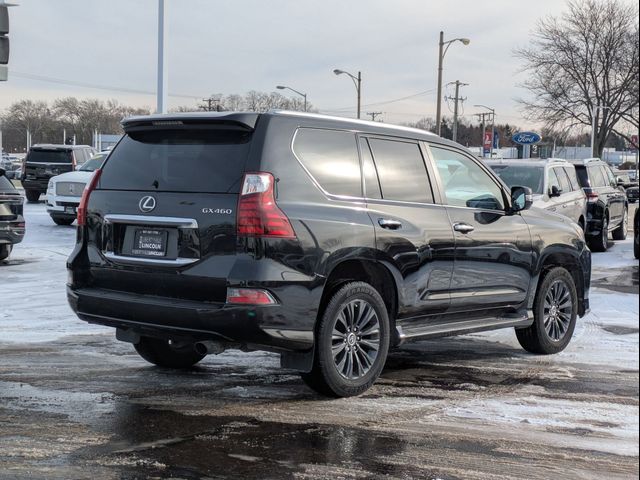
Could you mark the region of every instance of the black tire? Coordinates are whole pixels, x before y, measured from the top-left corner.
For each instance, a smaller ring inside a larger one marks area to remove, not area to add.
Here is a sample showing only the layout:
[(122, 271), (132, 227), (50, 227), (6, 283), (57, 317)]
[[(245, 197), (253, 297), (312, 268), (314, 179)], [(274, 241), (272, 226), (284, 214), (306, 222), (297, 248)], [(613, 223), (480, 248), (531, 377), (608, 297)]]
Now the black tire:
[[(578, 305), (577, 292), (573, 278), (567, 270), (561, 267), (555, 267), (548, 271), (542, 279), (535, 296), (534, 305), (534, 322), (530, 327), (523, 329), (516, 329), (516, 336), (521, 346), (528, 352), (538, 354), (553, 354), (564, 350), (569, 343), (574, 331), (577, 317)], [(553, 305), (564, 305), (566, 307), (553, 309)], [(550, 297), (554, 299), (559, 297), (561, 300), (549, 302)], [(557, 310), (559, 314), (554, 318), (554, 314)], [(569, 301), (570, 305), (566, 306), (565, 301)], [(545, 306), (549, 304), (552, 308)], [(556, 296), (553, 292), (558, 292)]]
[(75, 220), (75, 218), (62, 217), (50, 215), (55, 224), (63, 226), (67, 226), (72, 224)]
[[(377, 290), (366, 282), (352, 282), (345, 285), (333, 294), (321, 315), (316, 331), (316, 346), (312, 371), (301, 375), (304, 382), (311, 388), (321, 394), (333, 397), (345, 397), (358, 395), (369, 389), (380, 375), (386, 361), (390, 339), (390, 323), (385, 303)], [(370, 332), (366, 335), (359, 336), (358, 325), (366, 328), (359, 330)], [(351, 323), (347, 318), (346, 312), (351, 312)], [(372, 346), (378, 346), (376, 351)], [(351, 374), (348, 373), (351, 364)], [(336, 363), (343, 363), (342, 367)], [(346, 326), (350, 323), (352, 328)]]
[(625, 240), (627, 236), (628, 222), (628, 210), (625, 208), (623, 219), (619, 227), (615, 229), (612, 233), (612, 239), (618, 241)]
[(10, 254), (12, 250), (12, 245), (7, 244), (3, 244), (1, 245), (0, 246), (0, 261), (2, 261), (6, 259)]
[(150, 363), (162, 367), (178, 369), (183, 369), (191, 367), (200, 361), (206, 356), (196, 352), (192, 343), (173, 343), (168, 340), (149, 337), (141, 337), (140, 342), (134, 345), (137, 352), (141, 357)]
[(602, 228), (599, 234), (588, 238), (589, 247), (592, 251), (597, 252), (605, 252), (608, 247), (608, 226), (609, 222), (608, 215), (605, 214), (602, 221)]
[(34, 190), (25, 190), (25, 194), (28, 202), (31, 203), (38, 203), (41, 194), (40, 191)]
[(640, 259), (640, 237), (635, 231), (634, 233), (634, 256), (636, 259)]

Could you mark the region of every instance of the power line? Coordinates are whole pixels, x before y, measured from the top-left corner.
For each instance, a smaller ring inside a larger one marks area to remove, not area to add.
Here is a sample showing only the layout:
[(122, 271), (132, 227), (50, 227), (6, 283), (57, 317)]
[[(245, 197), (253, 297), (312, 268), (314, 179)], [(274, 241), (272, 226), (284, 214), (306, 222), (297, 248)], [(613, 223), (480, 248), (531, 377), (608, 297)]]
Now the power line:
[[(437, 90), (435, 89), (431, 89), (424, 91), (420, 92), (400, 98), (378, 102), (365, 104), (361, 105), (363, 107), (368, 107), (375, 106), (384, 105), (401, 101), (428, 94), (433, 93)], [(343, 107), (341, 108), (327, 109), (324, 111), (331, 111), (335, 112), (347, 110), (348, 111), (352, 110), (355, 107)]]
[[(82, 82), (68, 80), (45, 76), (18, 72), (12, 72), (12, 75), (16, 77), (50, 83), (87, 88), (110, 91), (114, 91), (126, 93), (149, 95), (155, 95), (156, 91), (149, 91), (145, 90), (111, 86)], [(176, 93), (169, 93), (169, 96), (193, 99), (199, 99), (200, 96), (191, 95)]]

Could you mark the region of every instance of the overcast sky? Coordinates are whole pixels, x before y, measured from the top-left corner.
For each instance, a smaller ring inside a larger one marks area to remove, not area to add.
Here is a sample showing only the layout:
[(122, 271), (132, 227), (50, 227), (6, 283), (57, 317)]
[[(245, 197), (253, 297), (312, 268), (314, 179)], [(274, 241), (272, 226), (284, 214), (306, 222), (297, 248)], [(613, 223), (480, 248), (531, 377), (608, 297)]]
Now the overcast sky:
[[(210, 94), (244, 93), (250, 90), (275, 91), (276, 84), (285, 84), (308, 94), (309, 101), (321, 112), (355, 116), (355, 88), (347, 76), (336, 76), (331, 72), (336, 67), (353, 73), (362, 72), (363, 111), (382, 111), (384, 121), (397, 123), (417, 120), (424, 116), (435, 116), (438, 42), (439, 30), (445, 31), (445, 39), (468, 36), (471, 45), (453, 44), (445, 57), (443, 83), (459, 80), (470, 85), (463, 88), (465, 117), (481, 110), (472, 106), (481, 103), (497, 109), (497, 120), (527, 127), (514, 99), (527, 93), (516, 86), (522, 79), (519, 61), (512, 56), (513, 48), (527, 44), (538, 17), (558, 14), (566, 7), (563, 1), (467, 0), (447, 1), (403, 0), (166, 0), (168, 20), (169, 106), (190, 105)], [(63, 96), (98, 97), (138, 106), (155, 107), (157, 20), (157, 0), (15, 0), (20, 6), (11, 8), (11, 52), (9, 81), (0, 83), (0, 110), (22, 98), (49, 100)], [(55, 83), (53, 79), (109, 87), (112, 91)], [(382, 103), (428, 91), (403, 101)], [(450, 116), (446, 104), (442, 112)], [(453, 95), (451, 86), (444, 92)]]

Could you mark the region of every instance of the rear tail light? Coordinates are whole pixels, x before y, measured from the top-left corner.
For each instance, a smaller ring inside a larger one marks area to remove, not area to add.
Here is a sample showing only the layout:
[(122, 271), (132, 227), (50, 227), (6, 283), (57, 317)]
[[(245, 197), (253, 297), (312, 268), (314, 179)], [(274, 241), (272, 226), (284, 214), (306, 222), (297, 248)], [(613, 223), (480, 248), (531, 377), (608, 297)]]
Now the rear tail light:
[(288, 238), (295, 238), (295, 234), (288, 218), (278, 207), (275, 201), (274, 188), (275, 179), (271, 173), (258, 172), (245, 174), (241, 191), (238, 202), (237, 215), (237, 235), (242, 236)]
[(273, 305), (278, 303), (268, 291), (259, 289), (235, 288), (228, 288), (227, 291), (226, 303), (231, 304), (254, 305)]
[(77, 222), (78, 226), (84, 226), (86, 223), (87, 210), (88, 202), (91, 192), (95, 189), (101, 175), (101, 169), (96, 169), (92, 177), (90, 182), (86, 185), (82, 195), (80, 203), (77, 210)]
[(599, 197), (597, 193), (593, 192), (587, 192), (586, 195), (588, 204), (589, 203), (593, 203), (597, 202)]

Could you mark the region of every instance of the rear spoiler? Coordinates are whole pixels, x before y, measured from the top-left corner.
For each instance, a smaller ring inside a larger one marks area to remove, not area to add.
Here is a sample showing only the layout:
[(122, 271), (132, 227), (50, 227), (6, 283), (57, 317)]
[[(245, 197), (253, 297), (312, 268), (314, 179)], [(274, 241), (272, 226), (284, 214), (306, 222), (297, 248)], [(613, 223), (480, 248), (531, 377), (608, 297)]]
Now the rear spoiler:
[(259, 117), (259, 113), (222, 113), (208, 113), (191, 113), (154, 115), (131, 117), (122, 120), (121, 125), (126, 133), (142, 130), (146, 130), (154, 128), (167, 129), (219, 129), (238, 130), (248, 132), (253, 132)]

